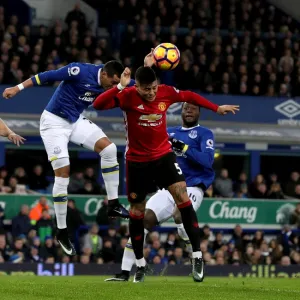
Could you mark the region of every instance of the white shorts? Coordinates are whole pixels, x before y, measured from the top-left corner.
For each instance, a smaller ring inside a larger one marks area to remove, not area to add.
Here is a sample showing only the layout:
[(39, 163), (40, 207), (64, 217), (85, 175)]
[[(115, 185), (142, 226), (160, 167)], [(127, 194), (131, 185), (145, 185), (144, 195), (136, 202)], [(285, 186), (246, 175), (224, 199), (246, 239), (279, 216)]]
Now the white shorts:
[[(168, 190), (162, 189), (164, 190), (160, 190), (149, 199), (146, 204), (146, 209), (151, 209), (155, 214), (159, 223), (162, 223), (172, 217), (176, 206), (175, 202), (172, 196)], [(204, 193), (201, 188), (195, 187), (187, 187), (187, 192), (192, 202), (194, 210), (197, 211), (202, 203)]]
[(69, 141), (70, 141), (87, 149), (94, 151), (94, 147), (96, 142), (100, 139), (106, 136), (103, 131), (99, 127), (89, 120), (82, 115), (81, 114), (79, 118), (74, 124), (68, 121), (45, 110), (44, 111), (41, 116), (40, 123), (40, 134), (42, 138), (48, 157), (48, 161), (53, 161), (59, 158), (65, 158), (69, 157), (68, 149), (68, 145)]

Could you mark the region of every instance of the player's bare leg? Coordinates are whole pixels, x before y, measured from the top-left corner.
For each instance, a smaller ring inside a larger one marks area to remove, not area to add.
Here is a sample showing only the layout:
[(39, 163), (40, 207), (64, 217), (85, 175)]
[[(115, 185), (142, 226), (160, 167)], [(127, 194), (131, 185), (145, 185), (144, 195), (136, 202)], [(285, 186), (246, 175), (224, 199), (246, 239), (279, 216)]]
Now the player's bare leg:
[(129, 213), (119, 202), (118, 198), (119, 178), (119, 165), (117, 159), (117, 148), (115, 144), (110, 141), (107, 137), (103, 137), (96, 142), (94, 147), (94, 151), (98, 153), (101, 157), (101, 166), (102, 174), (104, 181), (106, 189), (108, 200), (108, 217), (116, 217), (129, 218)]
[(143, 255), (144, 233), (144, 223), (143, 225), (145, 209), (146, 201), (138, 203), (131, 203), (130, 210), (129, 231), (133, 250), (136, 258), (136, 262), (137, 270), (135, 274), (133, 282), (137, 283), (138, 282), (143, 282), (145, 277), (146, 268), (146, 262)]
[(73, 256), (77, 254), (74, 247), (69, 239), (66, 221), (67, 213), (67, 206), (68, 196), (67, 191), (69, 183), (70, 167), (69, 162), (69, 158), (60, 158), (52, 161), (51, 163), (53, 167), (55, 175), (55, 179), (53, 189), (53, 196), (54, 206), (58, 229), (56, 235), (57, 240), (64, 252), (68, 255)]
[[(115, 275), (115, 277), (109, 278), (104, 281), (112, 281), (125, 282), (129, 280), (130, 275), (130, 271), (131, 271), (133, 266), (136, 262), (136, 258), (133, 249), (132, 245), (131, 238), (129, 238), (125, 248), (122, 260), (121, 271), (122, 269), (121, 273)], [(146, 209), (144, 219), (144, 243), (145, 245), (145, 240), (147, 235), (152, 229), (154, 227), (158, 224), (158, 221), (156, 216), (154, 212), (150, 209)], [(146, 266), (146, 272), (147, 274), (150, 270), (151, 271), (149, 267), (147, 270), (147, 264)]]
[(168, 189), (172, 196), (181, 214), (182, 221), (186, 232), (190, 240), (193, 249), (192, 258), (193, 271), (192, 272), (194, 281), (202, 282), (204, 278), (204, 265), (201, 251), (200, 250), (200, 235), (197, 217), (196, 213), (188, 196), (186, 188), (186, 184), (183, 180), (182, 182), (178, 182), (168, 187)]

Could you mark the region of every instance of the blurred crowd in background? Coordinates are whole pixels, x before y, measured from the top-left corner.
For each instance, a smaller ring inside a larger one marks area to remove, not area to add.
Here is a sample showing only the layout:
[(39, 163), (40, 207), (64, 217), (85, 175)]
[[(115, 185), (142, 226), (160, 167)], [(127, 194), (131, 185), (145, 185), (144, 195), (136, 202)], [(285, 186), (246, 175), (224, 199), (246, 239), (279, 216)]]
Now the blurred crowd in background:
[[(54, 180), (53, 176), (48, 176), (41, 165), (37, 165), (32, 168), (34, 169), (26, 171), (24, 167), (18, 167), (13, 170), (7, 170), (4, 166), (0, 170), (0, 194), (31, 194), (40, 193), (44, 194), (48, 193), (51, 194)], [(96, 195), (105, 195), (106, 191), (99, 182), (98, 177), (95, 172), (95, 168), (88, 167), (81, 171), (76, 171), (71, 175), (70, 182), (68, 189), (69, 194)]]
[[(231, 178), (228, 169), (221, 169), (217, 174), (213, 185), (209, 187), (205, 193), (205, 197), (211, 198), (215, 197), (220, 198), (237, 198), (242, 199), (246, 198), (263, 199), (300, 199), (300, 176), (299, 172), (295, 171), (290, 174), (290, 178), (278, 178), (277, 174), (273, 173), (265, 175), (258, 174), (252, 182), (248, 177), (247, 172), (241, 172), (237, 178)], [(45, 194), (47, 193), (52, 194), (53, 177), (47, 176), (41, 165), (35, 165), (32, 170), (26, 170), (22, 167), (18, 167), (10, 171), (3, 166), (0, 170), (0, 194), (29, 194), (40, 193)], [(96, 195), (105, 195), (106, 191), (99, 179), (99, 174), (95, 173), (97, 168), (89, 167), (76, 171), (71, 174), (68, 194)]]
[(47, 70), (53, 70), (74, 61), (100, 64), (112, 59), (118, 59), (134, 70), (143, 63), (144, 56), (154, 47), (162, 42), (171, 42), (177, 45), (182, 54), (180, 66), (173, 72), (167, 72), (168, 82), (182, 89), (197, 89), (207, 93), (279, 96), (285, 97), (300, 96), (300, 36), (297, 22), (265, 1), (235, 0), (222, 1), (194, 0), (181, 1), (149, 0), (144, 1), (130, 0), (103, 0), (100, 9), (97, 1), (89, 0), (90, 4), (99, 10), (99, 25), (108, 29), (108, 34), (102, 37), (95, 37), (89, 28), (84, 14), (78, 5), (68, 13), (64, 21), (58, 20), (50, 27), (33, 28), (25, 24), (19, 24), (18, 16), (7, 16), (3, 7), (0, 7), (0, 40), (1, 46), (0, 69), (0, 84), (16, 84), (37, 73)]

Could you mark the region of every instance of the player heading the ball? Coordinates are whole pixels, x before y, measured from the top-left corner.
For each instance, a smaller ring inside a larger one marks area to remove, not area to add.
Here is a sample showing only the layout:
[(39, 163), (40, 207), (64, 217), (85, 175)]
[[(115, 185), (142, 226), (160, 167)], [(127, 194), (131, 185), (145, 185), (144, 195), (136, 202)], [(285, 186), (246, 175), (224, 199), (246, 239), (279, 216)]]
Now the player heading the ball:
[(132, 245), (136, 258), (137, 271), (133, 282), (144, 282), (146, 262), (143, 255), (144, 227), (143, 223), (147, 193), (153, 192), (153, 183), (160, 188), (168, 189), (174, 200), (181, 214), (184, 227), (193, 248), (192, 259), (193, 257), (192, 270), (194, 281), (202, 281), (202, 269), (199, 230), (197, 216), (187, 193), (186, 184), (182, 171), (179, 166), (171, 146), (166, 128), (166, 113), (171, 104), (178, 102), (186, 102), (206, 108), (223, 115), (229, 112), (234, 113), (240, 109), (238, 105), (227, 105), (219, 106), (209, 101), (203, 97), (191, 91), (181, 91), (171, 86), (159, 85), (154, 71), (148, 67), (141, 67), (136, 71), (135, 78), (136, 82), (135, 86), (129, 87), (131, 72), (127, 67), (122, 74), (118, 86), (105, 92), (97, 98), (93, 104), (95, 109), (102, 110), (120, 107), (124, 112), (127, 135), (126, 165), (127, 171), (127, 194), (130, 205), (130, 217), (129, 228)]

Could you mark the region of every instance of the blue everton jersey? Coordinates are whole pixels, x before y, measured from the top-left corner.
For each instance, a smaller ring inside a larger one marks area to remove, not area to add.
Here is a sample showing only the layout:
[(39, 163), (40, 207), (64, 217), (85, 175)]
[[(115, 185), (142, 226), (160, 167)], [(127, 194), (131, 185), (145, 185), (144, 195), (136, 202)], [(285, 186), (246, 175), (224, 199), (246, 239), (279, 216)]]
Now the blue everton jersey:
[[(76, 122), (82, 112), (91, 105), (98, 95), (104, 92), (104, 90), (101, 86), (100, 77), (100, 72), (104, 65), (96, 65), (84, 63), (73, 63), (54, 71), (48, 71), (35, 75), (32, 79), (34, 85), (41, 85), (48, 82), (62, 81), (57, 88), (45, 109), (50, 112), (56, 115), (69, 120), (71, 122)], [(134, 85), (134, 81), (132, 80), (130, 85)]]
[(177, 139), (184, 142), (188, 146), (188, 150), (184, 153), (175, 153), (177, 156), (177, 161), (185, 177), (186, 181), (188, 187), (198, 186), (200, 184), (204, 185), (206, 189), (214, 182), (215, 173), (212, 167), (214, 159), (214, 137), (212, 131), (206, 128), (202, 127), (198, 125), (198, 126), (190, 128), (176, 127), (172, 127), (168, 128), (168, 132), (169, 136)]

